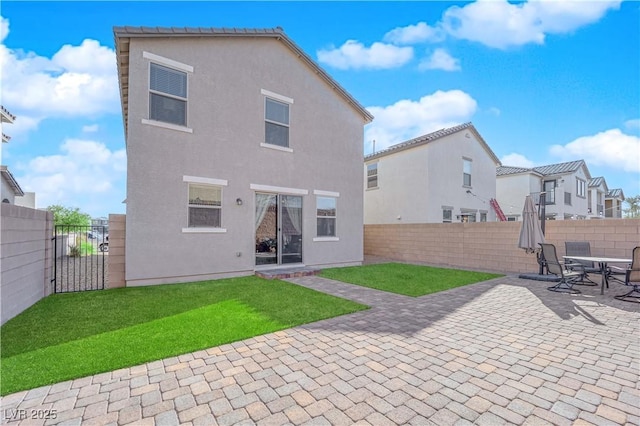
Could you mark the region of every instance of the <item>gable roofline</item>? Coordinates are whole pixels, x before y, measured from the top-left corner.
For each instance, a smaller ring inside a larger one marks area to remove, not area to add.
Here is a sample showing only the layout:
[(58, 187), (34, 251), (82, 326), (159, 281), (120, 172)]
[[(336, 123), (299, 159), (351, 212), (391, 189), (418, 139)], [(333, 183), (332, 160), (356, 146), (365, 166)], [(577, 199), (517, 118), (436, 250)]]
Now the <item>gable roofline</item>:
[(485, 150), (497, 166), (501, 165), (501, 162), (471, 122), (466, 123), (448, 128), (444, 128), (437, 131), (414, 138), (389, 147), (376, 153), (368, 154), (364, 159), (365, 162), (373, 160), (395, 153), (421, 146), (450, 135), (466, 130), (468, 130), (472, 132)]
[(5, 107), (0, 105), (0, 117), (1, 122), (13, 123), (15, 121), (16, 117), (16, 116), (10, 113)]
[(581, 159), (581, 160), (553, 164), (534, 167), (533, 170), (537, 171), (545, 176), (560, 175), (570, 174), (575, 172), (581, 168), (584, 168), (587, 180), (591, 180), (591, 176), (585, 161)]
[(530, 168), (511, 166), (500, 166), (496, 168), (496, 175), (497, 177), (514, 175), (519, 174), (533, 174), (539, 177), (543, 176), (542, 174)]
[(604, 186), (605, 193), (609, 193), (608, 186), (604, 177), (594, 177), (596, 178), (591, 178), (588, 183), (588, 187), (591, 188), (596, 188), (600, 186)]
[(620, 188), (617, 188), (609, 190), (605, 196), (605, 198), (610, 198), (608, 199), (615, 198), (619, 198), (624, 201), (625, 197), (622, 189)]
[(24, 192), (12, 174), (4, 164), (0, 168), (0, 173), (3, 179), (5, 179), (12, 190), (16, 196), (24, 196)]
[(281, 27), (260, 29), (242, 28), (170, 27), (145, 27), (113, 26), (121, 103), (126, 136), (128, 117), (128, 78), (129, 56), (129, 44), (131, 38), (180, 37), (237, 37), (260, 38), (271, 38), (280, 41), (308, 66), (362, 116), (366, 124), (372, 121), (374, 117), (368, 111), (325, 71), (305, 52), (286, 35)]

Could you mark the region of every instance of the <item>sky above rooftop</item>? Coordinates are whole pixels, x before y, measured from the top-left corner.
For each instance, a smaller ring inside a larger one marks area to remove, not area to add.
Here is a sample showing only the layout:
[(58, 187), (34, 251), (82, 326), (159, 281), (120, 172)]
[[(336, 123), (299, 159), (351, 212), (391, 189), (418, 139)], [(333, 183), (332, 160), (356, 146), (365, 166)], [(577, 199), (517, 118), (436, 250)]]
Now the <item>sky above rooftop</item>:
[(504, 165), (529, 167), (584, 159), (592, 177), (604, 176), (609, 189), (622, 188), (626, 196), (640, 195), (640, 2), (611, 1), (532, 1), (515, 4), (502, 1), (453, 2), (107, 2), (44, 2), (2, 1), (0, 28), (1, 104), (18, 118), (2, 130), (13, 138), (3, 146), (2, 163), (7, 165), (25, 191), (36, 191), (37, 208), (55, 204), (77, 207), (95, 217), (125, 212), (126, 184), (126, 152), (115, 62), (113, 26), (139, 26), (272, 28), (278, 26), (356, 99), (376, 117), (364, 130), (364, 155), (380, 149), (440, 129), (471, 121)]

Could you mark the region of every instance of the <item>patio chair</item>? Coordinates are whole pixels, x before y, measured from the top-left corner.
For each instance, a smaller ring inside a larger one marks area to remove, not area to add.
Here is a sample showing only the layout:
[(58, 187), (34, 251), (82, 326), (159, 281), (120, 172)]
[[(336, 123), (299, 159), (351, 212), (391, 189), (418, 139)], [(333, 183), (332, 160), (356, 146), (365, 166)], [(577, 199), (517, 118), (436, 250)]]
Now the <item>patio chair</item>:
[(633, 249), (632, 262), (629, 269), (626, 272), (624, 285), (633, 287), (632, 290), (626, 294), (613, 296), (619, 300), (636, 302), (640, 303), (640, 246), (638, 246)]
[(554, 286), (548, 287), (548, 290), (556, 292), (575, 294), (581, 293), (578, 289), (574, 289), (573, 286), (576, 281), (583, 280), (586, 274), (584, 270), (580, 270), (578, 266), (574, 265), (575, 270), (571, 270), (566, 267), (564, 262), (558, 260), (556, 248), (553, 244), (545, 243), (539, 243), (542, 249), (542, 252), (546, 261), (548, 272), (560, 278), (560, 281)]
[[(566, 263), (567, 268), (571, 270), (581, 270), (585, 273), (584, 278), (575, 284), (595, 286), (601, 284), (590, 279), (588, 274), (593, 273), (601, 274), (601, 270), (591, 261), (569, 259)], [(591, 257), (590, 243), (587, 241), (569, 241), (565, 243), (565, 247), (566, 255)]]

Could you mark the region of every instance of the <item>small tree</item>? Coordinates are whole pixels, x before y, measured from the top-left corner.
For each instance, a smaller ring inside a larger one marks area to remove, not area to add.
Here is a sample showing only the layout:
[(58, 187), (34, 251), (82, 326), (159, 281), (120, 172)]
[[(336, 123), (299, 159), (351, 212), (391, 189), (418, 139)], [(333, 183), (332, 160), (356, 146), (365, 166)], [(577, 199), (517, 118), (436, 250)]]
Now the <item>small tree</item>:
[(623, 210), (625, 214), (625, 217), (630, 218), (640, 218), (640, 194), (632, 197), (626, 197), (624, 201), (626, 203), (629, 205), (629, 208)]
[(91, 217), (89, 214), (81, 212), (79, 208), (70, 208), (58, 205), (52, 205), (46, 208), (54, 214), (54, 225), (79, 226), (91, 226)]

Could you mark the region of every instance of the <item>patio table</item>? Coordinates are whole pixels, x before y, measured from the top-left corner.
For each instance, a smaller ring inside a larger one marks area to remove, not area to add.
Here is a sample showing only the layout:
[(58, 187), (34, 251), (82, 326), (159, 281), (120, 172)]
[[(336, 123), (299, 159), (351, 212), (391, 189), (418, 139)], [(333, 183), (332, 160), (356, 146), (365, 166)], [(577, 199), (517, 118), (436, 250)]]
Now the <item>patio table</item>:
[(618, 258), (614, 258), (599, 256), (563, 256), (564, 259), (580, 260), (594, 262), (599, 264), (601, 275), (601, 295), (605, 294), (604, 293), (605, 282), (608, 288), (608, 282), (606, 276), (606, 271), (608, 263), (624, 263), (629, 264), (633, 261), (630, 259)]

